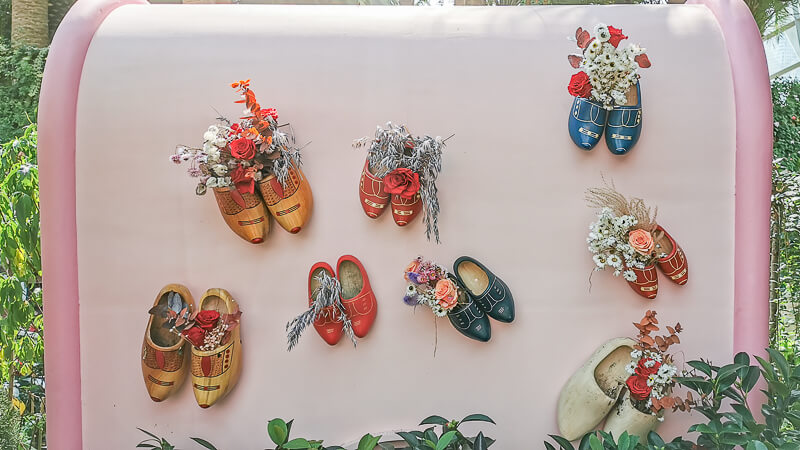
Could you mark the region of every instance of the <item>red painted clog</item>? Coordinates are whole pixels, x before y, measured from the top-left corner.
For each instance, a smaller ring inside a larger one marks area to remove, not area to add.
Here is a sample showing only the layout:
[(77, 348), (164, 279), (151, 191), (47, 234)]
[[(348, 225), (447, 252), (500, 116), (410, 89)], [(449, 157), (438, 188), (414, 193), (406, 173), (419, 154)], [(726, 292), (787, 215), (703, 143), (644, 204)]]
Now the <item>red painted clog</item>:
[(421, 210), (422, 206), (420, 195), (416, 194), (413, 198), (409, 199), (403, 198), (399, 195), (395, 194), (391, 196), (391, 204), (393, 219), (398, 226), (405, 226), (415, 218)]
[(337, 276), (342, 286), (342, 301), (347, 314), (351, 321), (354, 333), (357, 337), (362, 338), (367, 334), (373, 324), (377, 314), (377, 301), (368, 279), (367, 273), (359, 260), (352, 255), (344, 255), (338, 259), (337, 268)]
[[(325, 342), (331, 345), (336, 345), (343, 335), (343, 323), (339, 314), (334, 306), (329, 306), (322, 309), (322, 315), (315, 320), (313, 324), (315, 329)], [(328, 264), (324, 262), (319, 262), (313, 265), (309, 273), (308, 285), (309, 299), (309, 307), (313, 302), (313, 298), (314, 290), (319, 286), (319, 282), (313, 278), (321, 272), (327, 272), (331, 277), (335, 276), (332, 267)]]
[(670, 280), (680, 285), (686, 284), (688, 280), (688, 263), (685, 254), (681, 248), (675, 241), (661, 226), (656, 226), (656, 234), (663, 233), (661, 237), (656, 237), (656, 248), (657, 262), (659, 267)]
[(360, 182), (359, 193), (360, 202), (363, 209), (369, 218), (377, 218), (386, 208), (386, 206), (389, 202), (389, 194), (384, 193), (384, 184), (383, 180), (376, 177), (369, 171), (369, 160), (367, 160), (362, 171)]
[(627, 268), (636, 274), (636, 281), (628, 281), (629, 286), (638, 294), (649, 299), (653, 299), (656, 297), (658, 288), (658, 279), (655, 264), (650, 265), (643, 269)]

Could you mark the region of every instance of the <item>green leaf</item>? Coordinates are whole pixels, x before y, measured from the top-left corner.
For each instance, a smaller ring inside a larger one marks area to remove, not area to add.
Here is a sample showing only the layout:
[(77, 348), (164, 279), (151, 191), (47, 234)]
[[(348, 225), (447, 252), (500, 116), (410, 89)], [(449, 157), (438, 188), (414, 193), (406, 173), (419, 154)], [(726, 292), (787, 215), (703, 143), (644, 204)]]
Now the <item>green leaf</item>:
[(757, 366), (748, 366), (747, 372), (742, 381), (742, 388), (747, 394), (754, 388), (761, 376), (761, 372)]
[(364, 435), (359, 442), (357, 449), (360, 450), (374, 450), (380, 440), (381, 436), (373, 436), (369, 434)]
[(771, 348), (766, 349), (770, 356), (770, 360), (777, 366), (784, 380), (788, 380), (790, 375), (789, 366), (787, 361), (783, 354)]
[(416, 447), (420, 445), (419, 439), (414, 435), (408, 432), (397, 432), (398, 435), (408, 444), (412, 447)]
[(457, 431), (451, 430), (442, 435), (436, 445), (436, 450), (443, 450), (455, 439)]
[(157, 440), (158, 441), (160, 441), (161, 438), (152, 433), (145, 430), (137, 427), (138, 430), (144, 433)]
[(750, 360), (749, 355), (745, 352), (738, 352), (734, 357), (734, 362), (743, 365), (750, 365)]
[(217, 450), (217, 448), (213, 445), (207, 441), (200, 438), (190, 437), (190, 439), (191, 439), (199, 444), (204, 447), (211, 450)]
[(288, 427), (286, 423), (283, 419), (276, 418), (269, 421), (267, 427), (268, 434), (270, 438), (275, 444), (279, 446), (283, 445), (287, 441), (289, 432)]
[(544, 443), (546, 450), (556, 450), (554, 446), (548, 442), (546, 440)]
[(465, 417), (461, 420), (461, 423), (465, 422), (476, 421), (488, 422), (494, 424), (496, 424), (491, 418), (485, 415), (481, 414), (472, 414)]
[(559, 444), (562, 450), (575, 450), (573, 445), (565, 438), (561, 436), (550, 434), (552, 435), (548, 435)]
[(444, 425), (450, 422), (446, 419), (440, 416), (436, 415), (432, 415), (424, 419), (420, 424), (421, 425), (429, 424), (440, 425)]
[(665, 446), (665, 443), (661, 437), (654, 431), (650, 431), (647, 436), (647, 442), (651, 445), (659, 448)]
[(769, 450), (765, 444), (763, 442), (759, 441), (749, 441), (751, 442), (747, 443), (746, 450)]
[[(475, 438), (473, 446), (473, 450), (487, 450), (488, 446), (485, 438), (482, 432), (479, 432), (477, 436)], [(545, 443), (546, 445), (550, 445), (552, 449), (552, 445)]]
[(591, 450), (603, 450), (603, 445), (600, 440), (596, 435), (592, 435), (589, 440)]
[(687, 364), (703, 373), (709, 377), (713, 376), (712, 375), (712, 370), (710, 365), (702, 361), (696, 360), (688, 361)]
[(630, 437), (627, 432), (628, 431), (624, 431), (619, 438), (617, 443), (618, 449), (619, 450), (626, 450), (629, 448), (630, 442)]
[(282, 445), (282, 448), (289, 450), (297, 450), (308, 449), (312, 448), (311, 443), (307, 440), (303, 438), (295, 438), (286, 443)]
[(429, 428), (424, 431), (424, 435), (425, 439), (433, 443), (435, 449), (435, 444), (437, 443), (439, 439), (437, 435), (435, 433), (433, 428)]

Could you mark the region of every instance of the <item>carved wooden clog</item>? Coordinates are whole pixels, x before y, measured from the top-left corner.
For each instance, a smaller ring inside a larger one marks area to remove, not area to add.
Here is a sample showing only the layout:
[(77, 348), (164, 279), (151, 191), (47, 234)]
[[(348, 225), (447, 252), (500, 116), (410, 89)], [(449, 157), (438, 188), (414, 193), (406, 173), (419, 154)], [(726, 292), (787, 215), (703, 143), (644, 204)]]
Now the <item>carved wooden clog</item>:
[(685, 253), (677, 243), (661, 226), (657, 226), (655, 234), (656, 238), (655, 247), (656, 245), (657, 265), (671, 281), (680, 285), (685, 285), (688, 281), (688, 264)]
[(213, 190), (220, 210), (226, 223), (235, 233), (247, 241), (253, 243), (262, 243), (269, 232), (269, 220), (264, 203), (257, 194), (241, 193), (234, 187), (213, 188)]
[(342, 255), (337, 262), (337, 276), (342, 287), (342, 303), (352, 324), (353, 332), (357, 337), (362, 338), (369, 332), (375, 320), (377, 313), (377, 301), (364, 268), (358, 259), (350, 255)]
[(268, 176), (258, 182), (258, 188), (269, 211), (281, 227), (293, 234), (298, 233), (309, 219), (313, 205), (313, 197), (311, 188), (307, 178), (299, 168), (293, 166), (288, 169), (289, 173), (285, 189), (274, 174)]
[(627, 281), (630, 287), (638, 294), (648, 299), (652, 299), (656, 298), (658, 289), (658, 277), (655, 264), (651, 264), (643, 269), (629, 268), (631, 270), (635, 273), (636, 277), (635, 281)]
[(626, 392), (617, 407), (613, 409), (608, 416), (604, 425), (603, 430), (608, 433), (612, 433), (615, 438), (619, 437), (623, 432), (640, 437), (640, 441), (645, 441), (650, 431), (655, 431), (658, 427), (660, 423), (656, 415), (641, 412), (632, 405), (629, 392)]
[[(191, 372), (194, 395), (198, 404), (201, 408), (207, 408), (214, 404), (232, 390), (238, 381), (241, 369), (242, 352), (240, 334), (241, 323), (234, 327), (225, 343), (212, 351), (202, 351), (192, 347), (191, 352)], [(211, 310), (218, 311), (220, 315), (236, 313), (239, 309), (237, 303), (226, 290), (214, 288), (206, 291), (199, 303), (199, 310)]]
[[(158, 402), (162, 401), (168, 397), (181, 386), (187, 375), (186, 355), (188, 351), (185, 347), (186, 343), (183, 337), (162, 326), (167, 319), (151, 314), (145, 333), (142, 349), (142, 359), (141, 366), (146, 388), (152, 400)], [(185, 286), (178, 284), (170, 284), (161, 289), (153, 305), (167, 307), (168, 297), (173, 292), (179, 294), (188, 305), (189, 312), (194, 311), (194, 301), (191, 294)]]
[(612, 409), (624, 387), (629, 375), (625, 368), (632, 360), (630, 355), (636, 342), (628, 338), (616, 338), (610, 340), (597, 349), (585, 364), (573, 374), (562, 389), (558, 402), (557, 419), (560, 434), (570, 441), (577, 439), (595, 428)]
[(384, 192), (384, 184), (383, 179), (378, 178), (369, 171), (369, 160), (367, 160), (362, 171), (359, 186), (359, 196), (362, 208), (369, 218), (376, 218), (384, 212), (391, 196)]
[[(336, 345), (344, 334), (342, 318), (336, 307), (332, 306), (323, 307), (321, 316), (316, 319), (313, 324), (314, 328), (324, 341), (330, 345)], [(328, 263), (322, 262), (318, 262), (312, 266), (309, 273), (308, 284), (308, 290), (309, 296), (308, 305), (312, 306), (314, 291), (318, 289), (320, 282), (314, 278), (322, 272), (326, 272), (330, 277), (336, 277), (333, 269)]]
[(422, 209), (422, 202), (419, 194), (417, 193), (413, 198), (409, 199), (404, 198), (394, 193), (391, 197), (391, 206), (393, 218), (395, 222), (398, 226), (405, 226), (415, 218)]

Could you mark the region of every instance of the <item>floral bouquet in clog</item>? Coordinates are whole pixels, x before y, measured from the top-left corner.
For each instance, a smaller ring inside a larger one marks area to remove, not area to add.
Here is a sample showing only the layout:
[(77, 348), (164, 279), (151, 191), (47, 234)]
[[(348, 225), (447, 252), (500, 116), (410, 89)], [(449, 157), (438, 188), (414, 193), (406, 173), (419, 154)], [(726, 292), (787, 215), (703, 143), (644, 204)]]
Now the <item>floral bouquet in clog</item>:
[(664, 409), (671, 408), (675, 410), (688, 411), (694, 403), (690, 392), (685, 400), (679, 397), (672, 396), (672, 391), (676, 384), (675, 377), (679, 373), (674, 363), (673, 356), (666, 351), (673, 345), (681, 342), (677, 335), (683, 330), (679, 322), (674, 326), (667, 326), (668, 335), (650, 336), (659, 330), (656, 311), (647, 311), (642, 320), (634, 325), (638, 330), (637, 343), (631, 355), (633, 361), (625, 368), (630, 377), (626, 380), (626, 385), (630, 394), (630, 400), (633, 406), (640, 411), (653, 414), (658, 414)]
[(636, 293), (648, 299), (655, 299), (658, 289), (658, 279), (656, 265), (675, 283), (682, 285), (688, 281), (688, 265), (685, 254), (678, 244), (656, 221), (657, 209), (652, 211), (641, 198), (628, 199), (610, 186), (587, 190), (587, 200), (590, 206), (598, 208), (597, 220), (590, 225), (587, 240), (589, 250), (593, 255), (596, 270), (611, 269), (615, 276), (622, 276)]
[(393, 125), (390, 121), (384, 128), (378, 127), (374, 138), (365, 137), (355, 141), (353, 146), (357, 148), (366, 147), (369, 154), (361, 173), (359, 198), (362, 207), (369, 218), (377, 218), (389, 204), (395, 223), (399, 226), (407, 226), (423, 209), (426, 228), (426, 236), (430, 240), (432, 234), (439, 243), (438, 218), (439, 208), (436, 181), (441, 170), (441, 157), (446, 138), (426, 136), (412, 136), (404, 125)]
[(230, 314), (222, 314), (214, 310), (198, 310), (192, 311), (186, 301), (176, 292), (171, 292), (165, 305), (154, 306), (149, 312), (155, 316), (166, 319), (163, 326), (171, 332), (182, 336), (195, 348), (202, 351), (212, 351), (227, 342), (233, 329), (240, 323), (241, 311)]
[[(236, 124), (224, 117), (217, 117), (217, 123), (209, 126), (203, 135), (203, 148), (179, 145), (170, 160), (177, 164), (188, 163), (188, 174), (197, 179), (196, 195), (204, 195), (210, 188), (214, 192), (219, 208), (229, 227), (241, 237), (253, 243), (262, 243), (269, 229), (267, 209), (274, 216), (281, 226), (292, 232), (297, 232), (310, 215), (311, 201), (310, 187), (300, 169), (301, 161), (300, 150), (294, 146), (294, 137), (279, 130), (277, 110), (261, 107), (247, 81), (234, 82), (232, 86), (243, 98), (235, 102), (246, 105), (245, 114)], [(296, 194), (297, 198), (290, 201), (295, 207), (284, 210), (284, 201)]]
[(437, 317), (445, 317), (457, 304), (461, 288), (453, 281), (444, 267), (433, 262), (424, 260), (419, 256), (407, 266), (404, 272), (404, 278), (408, 283), (403, 300), (408, 305), (412, 306), (423, 305), (430, 308)]
[(580, 53), (568, 55), (568, 59), (572, 67), (581, 70), (571, 76), (567, 89), (574, 99), (569, 121), (569, 132), (575, 144), (587, 151), (595, 146), (605, 130), (609, 150), (615, 154), (626, 154), (635, 144), (641, 131), (641, 105), (638, 69), (650, 67), (650, 62), (644, 49), (635, 44), (621, 45), (621, 41), (627, 39), (620, 29), (601, 23), (595, 26), (592, 34), (580, 27), (576, 31), (575, 36)]

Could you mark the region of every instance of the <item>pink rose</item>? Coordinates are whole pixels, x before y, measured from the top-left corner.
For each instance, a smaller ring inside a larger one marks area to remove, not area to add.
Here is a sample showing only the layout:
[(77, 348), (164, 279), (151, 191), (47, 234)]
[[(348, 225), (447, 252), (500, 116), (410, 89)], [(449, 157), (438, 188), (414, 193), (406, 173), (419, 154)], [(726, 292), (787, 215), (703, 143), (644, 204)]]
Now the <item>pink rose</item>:
[(435, 288), (434, 296), (442, 308), (448, 310), (454, 307), (457, 302), (457, 288), (451, 280), (447, 279), (442, 279), (437, 282)]
[(652, 236), (648, 231), (641, 229), (637, 229), (629, 232), (629, 243), (637, 253), (646, 256), (653, 254), (654, 242)]

